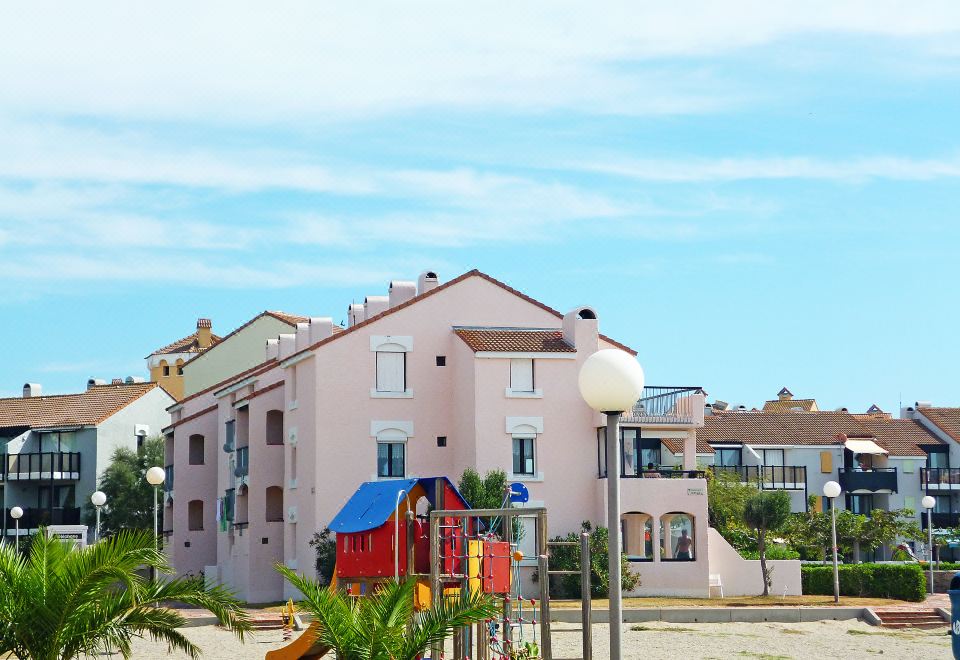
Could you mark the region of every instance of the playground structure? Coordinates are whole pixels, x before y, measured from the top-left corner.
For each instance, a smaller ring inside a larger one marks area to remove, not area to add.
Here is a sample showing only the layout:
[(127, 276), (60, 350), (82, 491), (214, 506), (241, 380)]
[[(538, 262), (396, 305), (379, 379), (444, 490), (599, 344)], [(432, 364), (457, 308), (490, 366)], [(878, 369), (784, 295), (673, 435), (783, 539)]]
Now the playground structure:
[[(581, 562), (583, 571), (550, 571), (546, 550), (551, 544), (578, 545), (589, 554), (589, 537), (585, 534), (579, 542), (548, 542), (546, 508), (538, 507), (512, 508), (512, 500), (524, 501), (525, 489), (507, 490), (502, 508), (472, 510), (452, 483), (446, 477), (368, 482), (362, 484), (329, 525), (336, 534), (335, 588), (360, 598), (385, 580), (416, 579), (414, 603), (418, 610), (434, 607), (444, 598), (459, 598), (461, 593), (485, 593), (499, 599), (502, 605), (499, 617), (454, 631), (452, 656), (444, 656), (442, 648), (431, 648), (430, 658), (451, 657), (455, 660), (507, 660), (513, 650), (530, 641), (538, 646), (541, 659), (551, 660), (549, 589), (548, 575), (575, 573), (582, 575), (584, 602), (584, 658), (591, 658), (589, 583), (589, 561)], [(520, 566), (524, 559), (519, 547), (525, 529), (517, 522), (520, 517), (535, 518), (538, 581), (536, 597), (531, 598), (523, 594)], [(268, 660), (292, 660), (321, 657), (328, 649), (314, 643), (317, 622), (288, 646), (266, 654)], [(422, 506), (424, 498), (431, 511)]]

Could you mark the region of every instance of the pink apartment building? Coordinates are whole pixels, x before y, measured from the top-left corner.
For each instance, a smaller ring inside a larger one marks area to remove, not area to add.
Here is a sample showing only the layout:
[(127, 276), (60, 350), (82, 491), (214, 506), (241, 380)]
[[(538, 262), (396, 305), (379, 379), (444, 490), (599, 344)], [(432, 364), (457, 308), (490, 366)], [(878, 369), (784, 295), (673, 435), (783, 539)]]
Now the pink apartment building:
[[(363, 480), (446, 475), (456, 482), (465, 468), (502, 469), (529, 488), (532, 506), (548, 506), (549, 536), (579, 530), (584, 519), (599, 523), (605, 519), (605, 466), (601, 464), (603, 419), (582, 401), (576, 384), (580, 366), (589, 355), (602, 348), (631, 349), (599, 333), (597, 312), (590, 307), (575, 307), (564, 315), (477, 270), (442, 284), (428, 271), (415, 282), (392, 281), (388, 296), (370, 296), (348, 309), (348, 327), (342, 330), (327, 317), (296, 324), (296, 332), (267, 340), (261, 364), (187, 397), (170, 408), (173, 424), (166, 429), (169, 484), (164, 511), (166, 546), (178, 573), (200, 573), (229, 586), (248, 602), (276, 601), (292, 595), (272, 566), (279, 561), (309, 575), (314, 572), (314, 550), (308, 545), (313, 533), (324, 528)], [(736, 592), (738, 579), (744, 594), (759, 591), (759, 570), (729, 554), (730, 547), (707, 527), (706, 482), (697, 471), (697, 428), (703, 425), (704, 395), (698, 388), (648, 388), (637, 407), (623, 417), (623, 532), (626, 550), (644, 581), (639, 593), (708, 595), (711, 575), (724, 566), (727, 595)], [(678, 538), (684, 531), (695, 539), (690, 562), (674, 558)], [(789, 591), (799, 591), (799, 569), (795, 581), (782, 569)], [(540, 550), (530, 545), (524, 554), (532, 558)]]

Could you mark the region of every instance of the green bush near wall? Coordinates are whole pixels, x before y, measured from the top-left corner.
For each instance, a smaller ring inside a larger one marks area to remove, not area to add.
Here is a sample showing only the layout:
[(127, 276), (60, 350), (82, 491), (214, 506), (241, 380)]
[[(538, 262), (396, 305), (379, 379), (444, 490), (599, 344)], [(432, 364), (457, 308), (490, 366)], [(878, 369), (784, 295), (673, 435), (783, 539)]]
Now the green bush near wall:
[[(865, 564), (839, 565), (840, 592), (842, 596), (888, 598), (919, 602), (924, 600), (926, 595), (926, 581), (922, 568), (916, 564)], [(801, 566), (803, 593), (813, 595), (833, 595), (833, 566)]]

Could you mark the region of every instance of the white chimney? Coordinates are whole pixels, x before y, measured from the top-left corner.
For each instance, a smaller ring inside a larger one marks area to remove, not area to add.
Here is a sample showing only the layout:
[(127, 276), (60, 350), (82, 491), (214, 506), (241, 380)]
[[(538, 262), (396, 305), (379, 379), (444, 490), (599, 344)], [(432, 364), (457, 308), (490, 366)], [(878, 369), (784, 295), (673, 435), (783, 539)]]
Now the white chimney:
[(390, 282), (389, 291), (389, 306), (392, 308), (409, 300), (417, 295), (417, 283), (410, 281), (401, 281), (395, 280)]
[(128, 376), (125, 380), (125, 384), (135, 384), (144, 383), (145, 379), (140, 376)]
[(37, 397), (41, 395), (42, 388), (40, 384), (32, 383), (24, 383), (22, 391), (23, 397), (26, 398)]
[(389, 308), (389, 298), (386, 296), (367, 296), (364, 302), (365, 318), (369, 319), (385, 311)]
[(348, 327), (351, 327), (365, 321), (365, 309), (363, 304), (353, 303), (348, 308)]
[(265, 360), (277, 359), (279, 355), (279, 340), (275, 338), (273, 339), (267, 339), (265, 347)]
[(596, 312), (590, 307), (583, 306), (576, 308), (565, 314), (562, 321), (563, 337), (566, 342), (572, 346), (579, 349), (577, 341), (579, 340), (585, 349), (596, 349), (598, 345), (598, 324)]
[(312, 317), (309, 324), (310, 340), (311, 345), (328, 338), (333, 335), (333, 320), (329, 317)]
[(915, 404), (916, 409), (931, 408), (932, 406), (932, 402), (928, 401), (919, 401), (915, 402)]
[(439, 282), (436, 272), (432, 271), (425, 271), (419, 275), (418, 282), (417, 281), (418, 294), (421, 295), (437, 287)]
[(310, 345), (310, 324), (307, 322), (301, 322), (296, 324), (295, 341), (295, 346), (297, 352), (305, 349)]
[(289, 334), (280, 334), (278, 338), (279, 342), (279, 350), (278, 357), (281, 361), (294, 354), (296, 346), (296, 335), (291, 333)]
[(96, 386), (103, 386), (107, 384), (105, 379), (90, 378), (87, 382), (87, 388), (88, 390)]

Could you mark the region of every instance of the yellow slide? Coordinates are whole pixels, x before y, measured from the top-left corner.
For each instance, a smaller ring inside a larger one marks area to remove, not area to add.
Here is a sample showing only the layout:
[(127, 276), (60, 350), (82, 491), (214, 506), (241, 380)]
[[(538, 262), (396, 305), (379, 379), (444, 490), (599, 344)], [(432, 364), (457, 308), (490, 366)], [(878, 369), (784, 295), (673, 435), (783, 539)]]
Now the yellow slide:
[(299, 637), (284, 647), (266, 653), (265, 660), (312, 660), (319, 659), (328, 652), (331, 648), (314, 642), (320, 625), (314, 621)]

